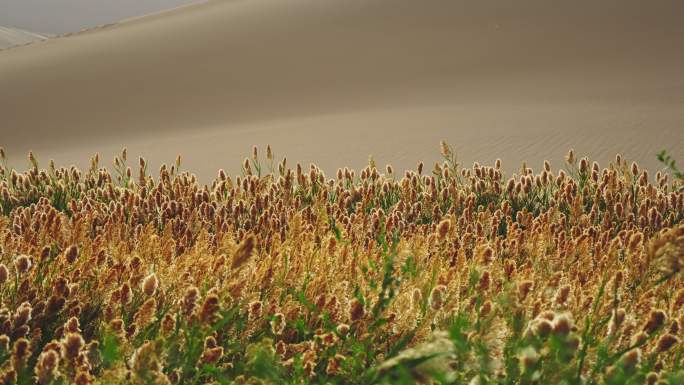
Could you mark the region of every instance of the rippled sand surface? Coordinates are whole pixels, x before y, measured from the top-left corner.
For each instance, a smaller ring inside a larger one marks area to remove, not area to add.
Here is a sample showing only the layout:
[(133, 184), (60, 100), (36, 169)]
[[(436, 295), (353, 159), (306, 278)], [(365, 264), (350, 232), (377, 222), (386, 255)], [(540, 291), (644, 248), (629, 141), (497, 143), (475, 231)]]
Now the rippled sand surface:
[(23, 168), (27, 150), (35, 150), (40, 161), (54, 158), (58, 163), (87, 165), (89, 156), (98, 151), (107, 160), (124, 145), (131, 154), (144, 154), (154, 164), (171, 161), (182, 152), (186, 166), (207, 180), (220, 168), (235, 173), (253, 145), (272, 144), (277, 156), (287, 155), (290, 162), (316, 162), (330, 174), (341, 164), (360, 168), (371, 154), (378, 164), (393, 163), (397, 169), (412, 168), (420, 160), (431, 162), (437, 159), (439, 139), (450, 141), (464, 164), (502, 159), (507, 170), (515, 172), (523, 160), (536, 169), (547, 158), (557, 167), (568, 148), (606, 164), (617, 152), (653, 170), (660, 168), (654, 153), (665, 148), (684, 163), (684, 22), (684, 3), (677, 1), (578, 1), (561, 4), (546, 1), (382, 0), (365, 1), (269, 0), (212, 1), (0, 52), (0, 146), (6, 147), (12, 165)]

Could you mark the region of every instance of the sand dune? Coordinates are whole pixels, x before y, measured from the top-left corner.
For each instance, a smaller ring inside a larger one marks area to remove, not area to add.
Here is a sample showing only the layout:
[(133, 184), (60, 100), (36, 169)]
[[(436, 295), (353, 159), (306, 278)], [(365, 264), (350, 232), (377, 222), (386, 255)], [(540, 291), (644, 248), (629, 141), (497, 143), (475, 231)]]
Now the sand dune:
[(10, 25), (33, 31), (55, 35), (60, 35), (90, 28), (94, 26), (108, 24), (140, 15), (148, 14), (171, 8), (185, 5), (203, 0), (67, 0), (1, 0), (0, 5), (0, 25)]
[(414, 167), (418, 160), (435, 161), (440, 138), (452, 143), (465, 164), (503, 159), (505, 167), (513, 172), (524, 159), (537, 168), (545, 158), (558, 166), (568, 147), (606, 163), (618, 152), (653, 169), (659, 167), (653, 154), (664, 147), (684, 162), (684, 26), (682, 1), (578, 1), (562, 4), (539, 0), (430, 0), (319, 1), (315, 0), (216, 0), (0, 53), (0, 143), (13, 156), (12, 163), (23, 164), (23, 154), (31, 148), (43, 158), (86, 164), (88, 156), (98, 150), (107, 158), (125, 144), (131, 153), (143, 153), (156, 163), (184, 154), (186, 165), (207, 178), (220, 168), (235, 172), (253, 144), (271, 143), (279, 154), (288, 155), (290, 161), (316, 162), (331, 173), (337, 165), (361, 166), (371, 153), (380, 165), (389, 162), (400, 168)]
[(20, 45), (28, 44), (37, 41), (43, 40), (47, 38), (47, 36), (14, 28), (4, 27), (0, 27), (0, 50), (9, 48)]

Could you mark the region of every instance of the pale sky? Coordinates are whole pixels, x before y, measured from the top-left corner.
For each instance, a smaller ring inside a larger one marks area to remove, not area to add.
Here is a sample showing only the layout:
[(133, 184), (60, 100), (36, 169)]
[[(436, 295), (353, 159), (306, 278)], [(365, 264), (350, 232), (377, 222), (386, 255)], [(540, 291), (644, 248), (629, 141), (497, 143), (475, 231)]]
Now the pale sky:
[(109, 23), (132, 17), (160, 11), (195, 2), (199, 0), (0, 0), (0, 26), (12, 27), (45, 34), (58, 34), (77, 31), (85, 28)]

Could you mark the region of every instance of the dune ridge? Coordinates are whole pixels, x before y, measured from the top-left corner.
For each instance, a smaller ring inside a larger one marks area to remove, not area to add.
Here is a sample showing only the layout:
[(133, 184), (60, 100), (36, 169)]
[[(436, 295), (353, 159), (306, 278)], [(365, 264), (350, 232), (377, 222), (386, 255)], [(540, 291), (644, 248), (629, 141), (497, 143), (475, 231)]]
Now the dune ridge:
[(33, 43), (33, 42), (47, 39), (49, 36), (14, 28), (0, 26), (0, 51), (21, 45), (25, 45)]
[(42, 158), (83, 165), (95, 151), (108, 158), (123, 146), (148, 157), (153, 164), (174, 159), (181, 152), (189, 167), (208, 179), (218, 166), (234, 173), (253, 144), (271, 144), (278, 153), (298, 156), (290, 161), (315, 162), (329, 172), (343, 161), (356, 168), (368, 155), (401, 168), (413, 168), (418, 160), (433, 161), (436, 145), (441, 138), (453, 143), (463, 164), (503, 159), (505, 168), (513, 173), (523, 160), (536, 169), (545, 158), (558, 165), (568, 147), (606, 163), (618, 152), (652, 169), (659, 168), (654, 153), (665, 147), (678, 159), (684, 159), (684, 52), (684, 27), (677, 21), (684, 8), (679, 1), (663, 1), (645, 6), (640, 1), (581, 1), (563, 5), (527, 0), (512, 4), (502, 1), (441, 1), (380, 0), (364, 2), (294, 0), (286, 2), (271, 0), (227, 1), (214, 0), (25, 47), (0, 52), (0, 135), (13, 163), (21, 166), (24, 153), (32, 148)]

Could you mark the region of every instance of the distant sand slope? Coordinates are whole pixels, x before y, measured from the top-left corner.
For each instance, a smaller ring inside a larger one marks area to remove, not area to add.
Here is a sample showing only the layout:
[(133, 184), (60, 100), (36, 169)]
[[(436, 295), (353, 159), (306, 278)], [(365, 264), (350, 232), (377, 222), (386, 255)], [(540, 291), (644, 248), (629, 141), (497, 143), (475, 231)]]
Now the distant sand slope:
[(606, 164), (618, 152), (655, 170), (655, 152), (666, 147), (684, 163), (684, 3), (678, 0), (645, 2), (640, 0), (551, 2), (544, 0), (375, 0), (359, 1), (337, 0), (219, 0), (31, 46), (0, 52), (0, 141), (22, 166), (24, 152), (33, 148), (40, 157), (86, 164), (88, 155), (98, 150), (108, 159), (122, 144), (154, 161), (171, 161), (177, 153), (184, 153), (187, 166), (206, 178), (220, 168), (235, 172), (253, 144), (272, 143), (278, 154), (287, 155), (291, 161), (316, 162), (331, 172), (340, 165), (360, 167), (372, 153), (378, 163), (392, 162), (399, 168), (414, 167), (418, 160), (435, 161), (439, 138), (451, 141), (465, 164), (502, 158), (507, 169), (515, 172), (523, 159), (536, 169), (546, 157), (557, 167), (569, 146)]
[(0, 50), (37, 41), (46, 39), (47, 37), (42, 35), (18, 29), (14, 28), (4, 27), (0, 26)]
[(93, 26), (108, 24), (132, 17), (157, 12), (162, 10), (185, 5), (204, 0), (1, 0), (0, 5), (0, 25), (7, 25), (20, 26), (27, 30), (56, 35), (60, 35), (89, 28)]

